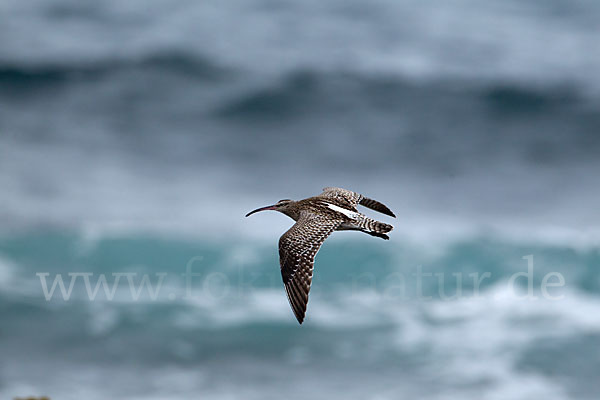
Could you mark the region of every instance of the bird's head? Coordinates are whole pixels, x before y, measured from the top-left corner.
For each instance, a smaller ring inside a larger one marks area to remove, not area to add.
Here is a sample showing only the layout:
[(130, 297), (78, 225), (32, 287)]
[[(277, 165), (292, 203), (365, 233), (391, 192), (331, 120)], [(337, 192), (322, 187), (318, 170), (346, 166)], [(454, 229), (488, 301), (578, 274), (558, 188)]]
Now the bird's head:
[(278, 201), (276, 204), (259, 208), (252, 211), (245, 215), (247, 217), (259, 211), (272, 210), (278, 211), (284, 213), (288, 210), (288, 206), (293, 203), (294, 203), (294, 201), (289, 199), (285, 199)]

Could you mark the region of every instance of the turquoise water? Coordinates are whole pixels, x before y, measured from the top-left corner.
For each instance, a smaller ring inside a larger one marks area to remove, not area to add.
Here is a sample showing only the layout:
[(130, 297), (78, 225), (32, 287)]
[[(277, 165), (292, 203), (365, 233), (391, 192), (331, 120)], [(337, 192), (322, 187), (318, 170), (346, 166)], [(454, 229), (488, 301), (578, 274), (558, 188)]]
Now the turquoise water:
[[(73, 392), (62, 392), (62, 398), (76, 398), (76, 393), (87, 393), (90, 398), (124, 397), (173, 398), (193, 392), (215, 399), (239, 395), (277, 397), (282, 390), (293, 390), (290, 398), (302, 397), (308, 381), (325, 396), (334, 396), (341, 390), (351, 390), (350, 398), (402, 395), (435, 398), (451, 393), (462, 398), (494, 397), (515, 398), (594, 398), (599, 388), (593, 376), (598, 369), (600, 282), (596, 273), (600, 259), (598, 248), (578, 249), (537, 244), (514, 244), (490, 237), (465, 240), (439, 247), (435, 251), (395, 240), (387, 242), (338, 234), (328, 241), (317, 256), (314, 281), (305, 324), (299, 328), (289, 308), (280, 279), (275, 243), (235, 240), (227, 245), (211, 240), (175, 240), (146, 235), (89, 239), (79, 235), (48, 231), (34, 234), (23, 233), (0, 240), (0, 287), (2, 331), (3, 395), (27, 389), (45, 393), (60, 393), (65, 378)], [(38, 273), (47, 273), (48, 286), (61, 273), (68, 288), (69, 272), (88, 273), (93, 288), (102, 274), (114, 285), (114, 273), (130, 273), (134, 285), (139, 285), (145, 273), (156, 291), (160, 274), (166, 275), (154, 299), (146, 289), (134, 300), (125, 277), (117, 284), (114, 297), (109, 299), (102, 290), (90, 301), (82, 276), (76, 278), (69, 300), (64, 300), (59, 289), (46, 301)], [(528, 271), (527, 255), (533, 255), (533, 299), (526, 297), (527, 278), (519, 278), (513, 287), (507, 283), (513, 274)], [(540, 290), (544, 275), (554, 272), (564, 277), (564, 285), (549, 287), (547, 299)], [(475, 292), (472, 274), (479, 276), (490, 273)], [(194, 274), (188, 284), (184, 275), (188, 263)]]

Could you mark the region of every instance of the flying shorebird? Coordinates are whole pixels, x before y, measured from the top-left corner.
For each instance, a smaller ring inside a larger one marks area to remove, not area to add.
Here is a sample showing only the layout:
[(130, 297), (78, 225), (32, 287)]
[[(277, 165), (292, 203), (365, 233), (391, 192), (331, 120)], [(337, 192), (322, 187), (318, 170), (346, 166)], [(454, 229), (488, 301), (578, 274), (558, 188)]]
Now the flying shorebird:
[(248, 213), (246, 217), (259, 211), (276, 210), (292, 218), (296, 223), (280, 237), (279, 244), (280, 268), (288, 300), (293, 311), (299, 323), (303, 322), (305, 315), (313, 272), (314, 258), (323, 242), (333, 231), (350, 230), (360, 231), (386, 240), (390, 238), (385, 234), (392, 230), (393, 226), (372, 219), (360, 213), (357, 209), (358, 204), (395, 218), (394, 214), (388, 207), (377, 201), (367, 198), (360, 194), (342, 188), (326, 187), (320, 195), (297, 201), (287, 199), (281, 200), (273, 205), (259, 208)]

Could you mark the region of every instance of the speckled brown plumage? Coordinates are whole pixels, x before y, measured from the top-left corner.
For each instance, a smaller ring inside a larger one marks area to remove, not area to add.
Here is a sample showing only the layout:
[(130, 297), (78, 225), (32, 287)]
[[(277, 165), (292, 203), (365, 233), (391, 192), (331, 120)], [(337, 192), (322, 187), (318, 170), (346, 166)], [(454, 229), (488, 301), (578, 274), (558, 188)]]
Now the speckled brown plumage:
[(328, 187), (319, 195), (298, 201), (286, 200), (281, 200), (274, 205), (260, 208), (247, 214), (246, 217), (258, 211), (269, 210), (276, 210), (289, 216), (297, 222), (286, 232), (282, 235), (279, 241), (279, 250), (281, 273), (289, 303), (299, 323), (303, 322), (305, 316), (309, 293), (312, 281), (314, 259), (321, 245), (330, 234), (337, 230), (355, 230), (388, 240), (390, 238), (385, 234), (393, 230), (392, 226), (372, 219), (358, 212), (357, 206), (361, 205), (390, 216), (395, 217), (392, 211), (382, 203), (345, 189)]

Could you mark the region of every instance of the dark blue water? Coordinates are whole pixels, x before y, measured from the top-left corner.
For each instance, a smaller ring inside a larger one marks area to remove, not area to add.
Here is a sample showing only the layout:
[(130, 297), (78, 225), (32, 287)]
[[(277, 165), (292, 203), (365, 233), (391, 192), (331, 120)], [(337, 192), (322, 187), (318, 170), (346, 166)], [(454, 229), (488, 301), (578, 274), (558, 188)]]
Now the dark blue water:
[[(600, 264), (597, 172), (600, 168), (600, 54), (597, 50), (599, 5), (594, 1), (478, 2), (303, 2), (54, 1), (5, 2), (0, 5), (0, 388), (3, 399), (37, 394), (64, 399), (302, 398), (311, 397), (371, 399), (596, 399), (600, 369)], [(279, 273), (276, 242), (292, 221), (268, 212), (244, 219), (245, 212), (281, 199), (314, 196), (325, 186), (343, 186), (383, 201), (396, 213), (390, 242), (351, 232), (334, 233), (318, 255), (306, 322), (299, 328), (287, 304)], [(114, 292), (89, 295), (103, 275)], [(58, 286), (48, 295), (56, 276), (62, 277), (68, 300)], [(140, 285), (145, 275), (156, 296)]]

